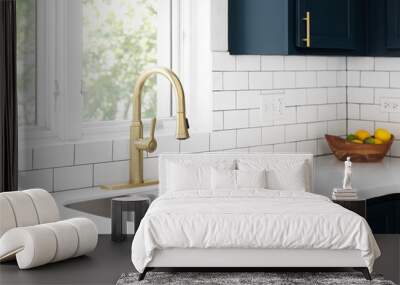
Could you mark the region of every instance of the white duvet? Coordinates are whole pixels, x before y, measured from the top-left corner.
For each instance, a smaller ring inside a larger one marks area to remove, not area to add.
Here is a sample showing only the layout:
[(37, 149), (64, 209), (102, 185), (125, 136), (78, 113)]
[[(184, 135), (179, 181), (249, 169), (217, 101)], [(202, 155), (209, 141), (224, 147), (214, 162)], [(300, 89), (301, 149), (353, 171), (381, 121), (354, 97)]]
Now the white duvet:
[(324, 249), (359, 249), (367, 267), (372, 271), (374, 260), (381, 254), (367, 222), (363, 218), (319, 195), (304, 192), (248, 189), (241, 191), (221, 191), (217, 193), (193, 191), (185, 191), (168, 193), (161, 196), (154, 201), (142, 221), (134, 238), (132, 246), (132, 261), (137, 270), (141, 273), (152, 258), (155, 249), (175, 248), (257, 248)]

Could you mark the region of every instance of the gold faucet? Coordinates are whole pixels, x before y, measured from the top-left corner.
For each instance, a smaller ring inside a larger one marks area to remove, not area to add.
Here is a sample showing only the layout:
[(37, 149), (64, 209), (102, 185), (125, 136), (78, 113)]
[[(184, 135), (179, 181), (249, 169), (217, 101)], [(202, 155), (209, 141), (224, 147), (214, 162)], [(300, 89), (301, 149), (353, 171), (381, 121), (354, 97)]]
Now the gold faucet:
[(139, 77), (135, 85), (133, 93), (134, 108), (132, 124), (130, 128), (130, 158), (129, 183), (110, 185), (101, 185), (101, 188), (110, 190), (114, 190), (158, 184), (158, 180), (143, 180), (143, 151), (146, 151), (150, 153), (156, 150), (157, 146), (157, 142), (154, 136), (156, 124), (156, 118), (152, 118), (150, 129), (150, 136), (146, 138), (143, 138), (143, 124), (141, 118), (141, 96), (145, 82), (152, 74), (159, 74), (163, 75), (174, 85), (178, 99), (177, 102), (177, 123), (176, 138), (179, 140), (183, 140), (189, 138), (188, 127), (189, 129), (188, 121), (186, 117), (185, 106), (185, 99), (183, 87), (178, 77), (172, 70), (161, 67), (156, 67), (143, 72)]

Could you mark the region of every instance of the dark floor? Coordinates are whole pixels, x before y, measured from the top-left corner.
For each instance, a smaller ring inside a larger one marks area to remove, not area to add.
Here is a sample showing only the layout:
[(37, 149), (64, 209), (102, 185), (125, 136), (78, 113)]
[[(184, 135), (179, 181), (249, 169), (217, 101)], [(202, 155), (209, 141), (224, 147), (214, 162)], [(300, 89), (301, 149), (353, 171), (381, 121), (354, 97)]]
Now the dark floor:
[(0, 264), (0, 285), (28, 284), (30, 285), (43, 284), (115, 284), (122, 273), (135, 271), (130, 258), (132, 237), (123, 242), (118, 243), (112, 242), (109, 235), (100, 235), (96, 250), (87, 256), (83, 256), (59, 262), (28, 270), (19, 270), (16, 262), (11, 262)]

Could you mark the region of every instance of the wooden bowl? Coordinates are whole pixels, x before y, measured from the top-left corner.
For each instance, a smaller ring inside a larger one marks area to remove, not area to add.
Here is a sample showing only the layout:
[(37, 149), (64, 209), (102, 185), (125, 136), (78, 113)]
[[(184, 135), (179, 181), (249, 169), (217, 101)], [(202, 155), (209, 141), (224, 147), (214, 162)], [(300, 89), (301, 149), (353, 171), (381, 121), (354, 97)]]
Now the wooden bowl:
[(327, 141), (329, 146), (336, 158), (342, 161), (345, 161), (347, 157), (351, 157), (351, 161), (356, 162), (377, 162), (382, 160), (385, 156), (389, 150), (395, 137), (392, 134), (391, 140), (386, 143), (378, 145), (379, 144), (359, 144), (350, 142), (340, 137), (331, 135), (324, 135)]

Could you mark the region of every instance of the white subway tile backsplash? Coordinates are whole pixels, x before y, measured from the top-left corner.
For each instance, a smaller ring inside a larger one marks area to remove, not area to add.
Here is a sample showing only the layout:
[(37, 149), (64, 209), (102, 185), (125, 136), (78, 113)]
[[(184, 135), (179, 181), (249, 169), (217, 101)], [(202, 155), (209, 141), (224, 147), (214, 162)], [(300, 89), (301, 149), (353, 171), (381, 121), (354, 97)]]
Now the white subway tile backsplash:
[[(388, 98), (386, 97), (393, 98), (399, 98), (400, 100), (400, 89), (398, 89), (376, 88), (375, 91), (375, 98), (374, 103), (376, 104), (380, 104), (383, 97), (384, 98)], [(371, 103), (373, 102), (369, 102), (367, 103)]]
[(339, 57), (329, 56), (331, 57), (327, 57), (327, 69), (330, 70), (346, 70), (347, 66), (346, 65), (346, 57), (341, 56)]
[(348, 133), (353, 133), (360, 129), (363, 129), (368, 131), (371, 133), (375, 132), (374, 131), (374, 122), (372, 121), (353, 120), (348, 120)]
[(250, 109), (259, 108), (260, 106), (260, 93), (257, 89), (257, 91), (250, 90), (250, 91), (245, 90), (247, 91), (237, 91), (236, 94), (236, 104), (237, 109)]
[[(259, 109), (252, 109), (254, 110), (249, 110), (249, 126), (252, 127), (258, 127), (266, 124), (261, 121), (261, 113)], [(272, 125), (272, 123), (269, 124)]]
[(347, 117), (348, 119), (359, 120), (360, 118), (360, 105), (358, 104), (347, 104), (348, 111), (347, 113)]
[(235, 71), (236, 69), (236, 60), (235, 56), (230, 55), (228, 52), (213, 52), (213, 56), (212, 65), (213, 71)]
[(250, 147), (249, 150), (250, 153), (268, 153), (273, 152), (273, 145), (262, 145), (260, 146)]
[(348, 102), (351, 103), (360, 103), (364, 104), (373, 103), (374, 101), (374, 89), (370, 88), (354, 88), (350, 87), (347, 89), (348, 97)]
[(390, 87), (393, 88), (400, 88), (400, 72), (390, 72)]
[(297, 122), (300, 123), (317, 121), (318, 119), (318, 107), (316, 106), (301, 106), (297, 107)]
[(318, 122), (314, 123), (309, 123), (307, 126), (307, 131), (308, 139), (315, 139), (324, 137), (325, 134), (327, 134), (327, 122)]
[(261, 56), (261, 70), (273, 71), (278, 70), (283, 70), (284, 68), (284, 57), (282, 56)]
[(339, 120), (335, 121), (328, 121), (328, 134), (332, 135), (343, 136), (341, 135), (346, 135), (347, 131), (347, 129), (346, 120)]
[(223, 112), (221, 111), (219, 112), (213, 112), (213, 130), (222, 130), (223, 128)]
[(229, 129), (244, 128), (248, 127), (249, 123), (249, 117), (248, 110), (235, 110), (231, 111), (225, 111), (224, 114), (224, 129)]
[(279, 118), (273, 121), (274, 125), (289, 124), (295, 124), (297, 121), (297, 112), (296, 107), (286, 107), (284, 111), (284, 113), (283, 118)]
[(306, 105), (307, 103), (306, 89), (288, 89), (286, 90), (285, 91), (285, 97), (286, 105), (289, 106), (293, 106)]
[(337, 86), (340, 87), (347, 87), (347, 71), (338, 71), (336, 72), (337, 80)]
[(307, 125), (305, 124), (297, 124), (295, 125), (289, 125), (285, 126), (285, 142), (291, 142), (303, 140), (307, 139)]
[(295, 86), (295, 72), (273, 72), (273, 87), (274, 89), (289, 88), (294, 88)]
[(272, 72), (250, 72), (249, 75), (249, 89), (270, 89), (273, 87), (272, 82)]
[(223, 84), (224, 90), (245, 90), (249, 89), (249, 76), (248, 72), (224, 72), (223, 75)]
[(113, 141), (113, 159), (114, 161), (121, 160), (125, 160), (129, 159), (130, 155), (130, 140), (128, 139), (119, 139), (121, 140), (117, 140)]
[(333, 120), (337, 119), (337, 106), (333, 104), (328, 104), (330, 105), (322, 105), (318, 106), (318, 119), (321, 121)]
[(92, 186), (93, 180), (93, 165), (79, 165), (81, 166), (76, 166), (57, 168), (54, 169), (54, 191), (60, 191), (64, 190), (73, 189), (84, 188)]
[(106, 163), (94, 164), (94, 186), (106, 184), (118, 184), (127, 183), (129, 180), (129, 161), (119, 161), (115, 162), (110, 162)]
[(389, 87), (389, 72), (374, 72), (362, 71), (361, 74), (361, 85), (365, 87)]
[(210, 138), (210, 134), (208, 133), (191, 133), (190, 135), (190, 139), (180, 141), (180, 152), (186, 152), (190, 153), (195, 152), (206, 152), (210, 150), (209, 142)]
[(327, 102), (330, 103), (346, 103), (347, 98), (346, 97), (346, 88), (342, 87), (338, 87), (334, 88), (328, 88), (327, 97)]
[(222, 90), (223, 88), (223, 73), (221, 72), (213, 72), (212, 74), (213, 80), (212, 78), (213, 84), (213, 90)]
[(234, 109), (236, 108), (236, 104), (235, 91), (214, 91), (213, 94), (213, 109), (216, 110), (225, 110)]
[(347, 117), (347, 104), (345, 103), (340, 103), (342, 104), (337, 104), (337, 117), (335, 117), (339, 120), (346, 119)]
[(317, 86), (320, 87), (336, 87), (337, 85), (337, 80), (336, 75), (337, 77), (337, 72), (333, 71), (318, 71), (317, 74)]
[(392, 57), (376, 57), (375, 60), (375, 70), (378, 71), (400, 71), (400, 58)]
[(210, 134), (210, 150), (213, 151), (227, 149), (232, 149), (236, 147), (236, 130), (230, 130), (226, 131), (220, 131), (214, 132)]
[(306, 57), (302, 56), (285, 56), (284, 59), (285, 70), (290, 70), (288, 71), (295, 70), (306, 70)]
[(145, 158), (143, 164), (143, 173), (144, 179), (158, 179), (158, 158), (154, 157), (152, 158)]
[(347, 57), (347, 69), (350, 70), (373, 70), (374, 68), (374, 58), (372, 57)]
[(262, 128), (262, 144), (266, 145), (269, 144), (283, 143), (285, 140), (285, 131), (284, 126), (272, 126), (270, 127), (266, 127)]
[(261, 128), (251, 128), (247, 129), (241, 129), (237, 131), (237, 147), (245, 147), (256, 146), (261, 144)]
[(311, 104), (309, 105), (316, 104), (326, 104), (328, 100), (327, 95), (328, 91), (327, 88), (314, 88), (312, 89), (307, 89), (307, 104)]
[(385, 113), (381, 112), (380, 107), (379, 105), (372, 105), (362, 104), (360, 107), (360, 119), (363, 120), (383, 121), (388, 121), (389, 117), (389, 113)]
[(300, 72), (296, 72), (296, 86), (297, 88), (316, 87), (317, 85), (317, 76), (316, 72), (312, 71), (298, 71)]
[(296, 143), (292, 142), (294, 143), (290, 143), (278, 144), (274, 145), (273, 148), (274, 152), (279, 153), (292, 153), (296, 152)]
[(19, 172), (18, 175), (18, 188), (24, 190), (24, 189), (37, 188), (41, 188), (51, 192), (53, 191), (53, 169), (40, 169), (42, 170), (23, 171)]
[(306, 59), (307, 70), (327, 70), (328, 58), (329, 57), (321, 56), (307, 56)]
[(322, 139), (318, 139), (317, 144), (317, 154), (319, 155), (330, 154), (332, 153), (325, 139), (324, 138)]
[(93, 163), (112, 161), (112, 141), (104, 141), (102, 142), (94, 142), (75, 144), (75, 165)]
[(398, 157), (400, 157), (400, 141), (394, 141), (391, 148), (390, 152), (391, 156)]
[(359, 71), (348, 71), (347, 74), (347, 86), (360, 86), (361, 82), (361, 72)]
[(34, 148), (33, 153), (33, 168), (36, 169), (48, 168), (65, 166), (69, 166), (73, 165), (74, 155), (74, 144), (67, 144), (63, 145), (45, 146)]
[(317, 141), (315, 140), (310, 140), (306, 141), (303, 141), (297, 142), (297, 152), (302, 153), (310, 153), (316, 155), (317, 153)]
[(237, 71), (259, 71), (261, 68), (261, 58), (260, 56), (250, 55), (240, 55), (236, 57)]
[(169, 152), (174, 153), (179, 152), (179, 140), (175, 139), (175, 135), (166, 135), (164, 136), (156, 136), (157, 144), (158, 145), (156, 150), (152, 153), (148, 153), (149, 158), (150, 157), (154, 157), (160, 155), (158, 154), (167, 153)]

